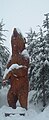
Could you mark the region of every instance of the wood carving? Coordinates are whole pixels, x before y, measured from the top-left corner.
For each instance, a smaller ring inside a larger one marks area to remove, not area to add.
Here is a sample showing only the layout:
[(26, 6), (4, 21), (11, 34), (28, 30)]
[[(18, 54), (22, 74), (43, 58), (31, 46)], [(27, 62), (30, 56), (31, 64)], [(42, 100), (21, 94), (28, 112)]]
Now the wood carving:
[(16, 28), (14, 28), (13, 34), (11, 38), (12, 53), (11, 59), (9, 61), (7, 65), (7, 71), (8, 71), (6, 75), (4, 76), (4, 80), (9, 80), (10, 82), (11, 87), (10, 88), (7, 95), (7, 98), (9, 106), (15, 109), (16, 108), (16, 104), (17, 100), (19, 100), (21, 107), (25, 108), (26, 109), (27, 109), (28, 97), (28, 92), (29, 86), (28, 75), (29, 61), (29, 57), (27, 57), (23, 54), (22, 53), (25, 49), (25, 44), (26, 40), (17, 32)]

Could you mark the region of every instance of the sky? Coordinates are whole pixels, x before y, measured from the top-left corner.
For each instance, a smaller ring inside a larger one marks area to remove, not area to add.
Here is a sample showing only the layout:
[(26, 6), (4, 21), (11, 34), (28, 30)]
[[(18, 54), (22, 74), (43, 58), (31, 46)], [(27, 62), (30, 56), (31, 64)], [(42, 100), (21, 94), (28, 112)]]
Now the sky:
[(9, 31), (4, 34), (7, 36), (7, 40), (6, 40), (5, 44), (9, 49), (11, 52), (11, 38), (12, 32), (14, 27), (18, 29), (20, 29), (20, 30), (24, 37), (25, 37), (27, 32), (29, 32), (30, 28), (34, 29), (33, 30), (33, 31), (37, 29), (37, 25), (42, 25), (43, 19), (44, 19), (44, 15), (45, 13), (49, 13), (49, 0), (0, 0), (0, 22), (2, 18), (3, 19), (3, 23), (5, 23), (4, 29), (6, 29)]

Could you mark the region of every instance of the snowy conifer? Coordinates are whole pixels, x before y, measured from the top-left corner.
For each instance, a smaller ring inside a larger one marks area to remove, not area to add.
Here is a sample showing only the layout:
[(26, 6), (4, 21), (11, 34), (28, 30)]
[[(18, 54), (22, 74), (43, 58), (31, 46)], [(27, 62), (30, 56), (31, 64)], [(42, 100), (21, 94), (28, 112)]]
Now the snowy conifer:
[[(5, 38), (6, 37), (4, 34), (4, 33), (6, 30), (5, 31), (3, 27), (4, 27), (3, 20), (1, 20), (1, 22), (0, 22), (0, 83), (1, 83), (2, 77), (3, 76), (3, 73), (5, 69), (5, 64), (6, 64), (9, 55), (9, 50), (5, 47), (4, 42), (6, 39)], [(1, 84), (0, 85), (1, 85)]]

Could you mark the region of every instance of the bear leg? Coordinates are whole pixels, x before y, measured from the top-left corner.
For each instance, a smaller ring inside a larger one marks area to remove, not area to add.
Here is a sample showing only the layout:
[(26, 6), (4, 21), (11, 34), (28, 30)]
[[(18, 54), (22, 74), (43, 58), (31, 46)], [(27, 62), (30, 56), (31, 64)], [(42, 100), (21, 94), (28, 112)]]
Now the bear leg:
[(26, 93), (22, 93), (19, 97), (19, 100), (21, 107), (25, 108), (27, 110), (28, 99), (28, 95)]
[(16, 109), (16, 103), (18, 99), (16, 96), (16, 95), (13, 94), (12, 90), (9, 90), (7, 97), (8, 102), (9, 106), (13, 108), (14, 109)]

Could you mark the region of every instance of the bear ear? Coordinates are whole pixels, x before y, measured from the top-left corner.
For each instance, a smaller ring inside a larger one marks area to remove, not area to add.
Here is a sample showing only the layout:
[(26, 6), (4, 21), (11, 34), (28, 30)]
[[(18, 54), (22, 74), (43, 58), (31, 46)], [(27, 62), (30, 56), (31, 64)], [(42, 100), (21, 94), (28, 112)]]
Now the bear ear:
[(26, 43), (26, 39), (24, 37), (24, 43)]

